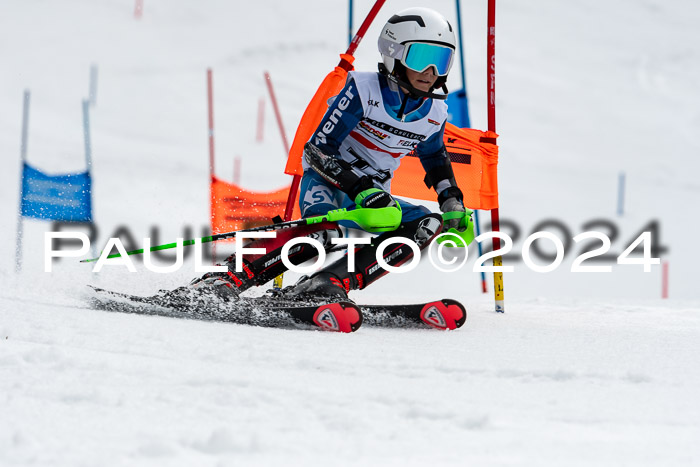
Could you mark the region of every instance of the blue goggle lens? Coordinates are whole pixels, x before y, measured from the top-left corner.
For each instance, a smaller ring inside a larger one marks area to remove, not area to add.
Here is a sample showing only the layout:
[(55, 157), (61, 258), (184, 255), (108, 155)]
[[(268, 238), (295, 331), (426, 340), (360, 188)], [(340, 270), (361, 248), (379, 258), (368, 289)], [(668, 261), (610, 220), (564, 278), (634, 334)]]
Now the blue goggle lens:
[(439, 76), (443, 76), (447, 74), (450, 68), (453, 55), (453, 51), (451, 48), (434, 44), (418, 43), (408, 45), (408, 49), (402, 62), (405, 66), (417, 72), (422, 72), (432, 66), (435, 67)]

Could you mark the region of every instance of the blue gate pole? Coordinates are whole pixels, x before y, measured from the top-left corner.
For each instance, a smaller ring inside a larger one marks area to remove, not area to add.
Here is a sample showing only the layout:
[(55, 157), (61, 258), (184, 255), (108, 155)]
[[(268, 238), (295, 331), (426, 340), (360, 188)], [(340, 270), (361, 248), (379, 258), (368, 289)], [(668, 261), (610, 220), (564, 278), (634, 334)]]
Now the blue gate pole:
[(351, 44), (353, 37), (353, 0), (349, 0), (349, 16), (348, 37), (348, 44)]
[(626, 179), (626, 175), (624, 171), (619, 173), (618, 182), (618, 199), (617, 212), (618, 216), (622, 217), (624, 213), (625, 184)]
[[(456, 5), (458, 29), (459, 50), (460, 58), (460, 68), (462, 79), (464, 96), (465, 116), (465, 120), (467, 127), (471, 127), (469, 115), (466, 74), (466, 70), (463, 49), (464, 51), (462, 36), (462, 24), (461, 15), (460, 0), (456, 0)], [(479, 221), (478, 210), (473, 211), (476, 235), (480, 235), (481, 230)], [(482, 270), (481, 274), (482, 290), (483, 293), (487, 293), (487, 289), (486, 274)], [(483, 255), (483, 249), (481, 243), (477, 243), (479, 257)]]
[(83, 125), (84, 142), (85, 150), (85, 154), (87, 170), (90, 173), (92, 165), (91, 144), (90, 132), (89, 117), (89, 111), (90, 101), (86, 99), (82, 101)]
[(20, 273), (22, 266), (22, 253), (23, 245), (22, 241), (23, 235), (23, 225), (22, 206), (24, 194), (24, 167), (27, 155), (28, 130), (29, 114), (30, 94), (30, 90), (25, 90), (23, 97), (23, 115), (22, 122), (21, 145), (20, 151), (21, 153), (21, 171), (20, 190), (19, 205), (17, 225), (15, 268), (16, 273)]
[(459, 51), (460, 57), (460, 63), (461, 75), (463, 84), (465, 113), (466, 119), (466, 127), (471, 128), (471, 125), (469, 116), (468, 103), (467, 86), (465, 66), (463, 47), (462, 34), (462, 25), (460, 4), (460, 0), (456, 0), (456, 5), (458, 28)]
[(98, 70), (97, 65), (93, 64), (90, 67), (89, 92), (89, 96), (88, 96), (91, 106), (96, 106), (97, 83), (98, 75)]
[[(91, 180), (92, 178), (92, 152), (89, 115), (90, 103), (90, 99), (85, 99), (82, 101), (83, 123), (83, 129), (86, 164), (86, 170)], [(90, 200), (92, 224), (94, 224), (94, 207), (92, 203), (92, 184), (90, 184), (90, 194), (89, 192)], [(91, 245), (91, 253), (93, 257), (97, 256), (96, 242)]]

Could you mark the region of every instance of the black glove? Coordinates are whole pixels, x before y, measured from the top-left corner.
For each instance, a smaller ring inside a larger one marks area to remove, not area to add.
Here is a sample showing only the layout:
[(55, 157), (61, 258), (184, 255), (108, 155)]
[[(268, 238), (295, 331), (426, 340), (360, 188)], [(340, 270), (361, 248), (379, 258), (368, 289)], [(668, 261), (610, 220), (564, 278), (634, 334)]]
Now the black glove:
[(393, 207), (397, 207), (397, 202), (388, 192), (375, 188), (370, 188), (360, 192), (355, 198), (354, 200), (357, 206), (363, 208), (374, 208)]
[(443, 190), (438, 197), (438, 201), (440, 205), (440, 208), (443, 213), (465, 213), (462, 215), (453, 215), (451, 219), (445, 220), (444, 224), (445, 226), (444, 230), (446, 231), (451, 228), (459, 229), (461, 220), (466, 214), (466, 210), (462, 201), (463, 195), (460, 189), (456, 187), (450, 187), (450, 188)]

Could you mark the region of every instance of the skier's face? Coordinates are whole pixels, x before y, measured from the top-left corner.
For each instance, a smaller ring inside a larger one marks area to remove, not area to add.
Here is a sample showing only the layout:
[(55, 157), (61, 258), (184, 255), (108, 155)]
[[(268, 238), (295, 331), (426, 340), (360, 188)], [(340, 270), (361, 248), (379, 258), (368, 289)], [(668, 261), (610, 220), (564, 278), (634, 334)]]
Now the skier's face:
[(425, 92), (429, 92), (431, 88), (434, 84), (437, 79), (437, 75), (435, 73), (434, 67), (430, 67), (424, 71), (420, 73), (412, 70), (406, 67), (406, 75), (408, 79), (410, 84), (415, 88), (421, 91)]

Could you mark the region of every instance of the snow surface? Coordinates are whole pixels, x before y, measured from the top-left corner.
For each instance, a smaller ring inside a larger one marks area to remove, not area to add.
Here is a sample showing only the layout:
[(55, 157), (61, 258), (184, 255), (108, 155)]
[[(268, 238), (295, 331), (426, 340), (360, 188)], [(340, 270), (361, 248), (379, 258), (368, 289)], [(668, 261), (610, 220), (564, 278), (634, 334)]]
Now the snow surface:
[[(661, 299), (661, 266), (645, 274), (640, 266), (614, 265), (611, 273), (571, 273), (570, 266), (581, 247), (576, 244), (556, 271), (540, 275), (518, 260), (506, 260), (516, 271), (505, 275), (506, 314), (494, 314), (492, 294), (481, 294), (473, 257), (461, 273), (438, 273), (425, 261), (412, 273), (392, 276), (352, 296), (358, 303), (411, 301), (450, 296), (468, 305), (467, 325), (455, 332), (363, 327), (352, 336), (99, 312), (88, 309), (82, 297), (87, 283), (144, 294), (181, 285), (195, 275), (191, 259), (178, 273), (156, 275), (137, 263), (137, 274), (115, 266), (93, 275), (89, 266), (65, 258), (43, 273), (43, 236), (51, 224), (26, 220), (23, 271), (14, 274), (16, 216), (19, 189), (22, 92), (31, 89), (29, 162), (52, 174), (84, 168), (80, 100), (87, 97), (90, 64), (100, 67), (96, 103), (91, 112), (95, 217), (99, 228), (97, 249), (123, 225), (137, 241), (158, 227), (159, 243), (200, 233), (208, 218), (208, 161), (205, 69), (214, 69), (217, 173), (231, 179), (234, 156), (241, 156), (243, 185), (254, 190), (272, 190), (290, 183), (283, 171), (285, 157), (262, 74), (271, 73), (289, 140), (309, 98), (347, 45), (347, 3), (339, 1), (266, 2), (146, 0), (142, 20), (133, 20), (133, 2), (122, 0), (48, 2), (5, 0), (0, 5), (0, 146), (5, 168), (0, 175), (0, 258), (0, 465), (659, 465), (700, 464), (700, 294), (696, 285), (700, 150), (700, 6), (688, 0), (637, 0), (568, 2), (499, 0), (497, 16), (497, 88), (501, 216), (521, 229), (513, 251), (519, 255), (525, 238), (546, 219), (561, 221), (573, 237), (601, 218), (619, 230), (610, 252), (619, 255), (648, 223), (656, 219), (670, 270), (670, 299)], [(486, 2), (463, 2), (470, 109), (474, 127), (486, 128)], [(374, 41), (385, 19), (410, 3), (388, 0), (357, 52), (357, 69), (374, 69), (378, 58)], [(258, 99), (266, 98), (265, 142), (255, 142)], [(616, 215), (617, 178), (622, 170), (627, 178), (625, 214)], [(429, 5), (454, 20), (454, 2), (432, 0)], [(374, 2), (355, 0), (356, 27)], [(448, 84), (453, 90), (462, 86), (456, 66)]]

